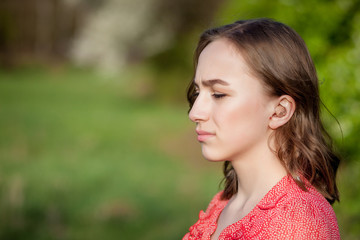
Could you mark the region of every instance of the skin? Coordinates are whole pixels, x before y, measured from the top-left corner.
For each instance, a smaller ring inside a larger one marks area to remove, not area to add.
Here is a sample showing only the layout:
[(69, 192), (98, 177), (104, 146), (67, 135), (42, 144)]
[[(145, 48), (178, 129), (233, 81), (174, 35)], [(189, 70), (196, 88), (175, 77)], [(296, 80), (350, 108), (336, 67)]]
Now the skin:
[(291, 117), (295, 109), (295, 104), (292, 98), (286, 95), (280, 97), (268, 96), (265, 92), (260, 80), (251, 75), (250, 70), (241, 54), (228, 39), (218, 39), (209, 44), (200, 55), (194, 81), (197, 87), (197, 97), (189, 114), (189, 118), (196, 123), (196, 128), (204, 157), (211, 161), (231, 161), (238, 177), (238, 193), (231, 198), (219, 217), (216, 231), (211, 237), (216, 240), (224, 228), (238, 221), (249, 213), (271, 188), (287, 174), (285, 169), (270, 147), (273, 145), (271, 135), (276, 129), (287, 122)]

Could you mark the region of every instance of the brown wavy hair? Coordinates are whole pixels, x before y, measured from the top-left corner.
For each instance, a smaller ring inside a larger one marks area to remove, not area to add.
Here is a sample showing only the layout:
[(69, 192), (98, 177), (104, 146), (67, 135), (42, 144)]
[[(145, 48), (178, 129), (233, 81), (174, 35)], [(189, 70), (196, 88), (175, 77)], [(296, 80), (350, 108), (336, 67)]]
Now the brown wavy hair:
[[(194, 66), (196, 70), (200, 54), (208, 44), (220, 38), (224, 38), (231, 41), (240, 52), (255, 76), (262, 81), (266, 92), (271, 96), (289, 95), (295, 100), (296, 104), (295, 112), (289, 121), (284, 125), (275, 130), (273, 135), (275, 146), (274, 151), (287, 171), (301, 188), (306, 191), (306, 181), (302, 181), (299, 176), (307, 179), (331, 204), (340, 199), (336, 183), (336, 174), (340, 160), (333, 150), (331, 138), (325, 130), (320, 117), (320, 102), (318, 80), (315, 67), (304, 41), (294, 30), (282, 23), (269, 19), (254, 19), (239, 21), (223, 26), (206, 30), (201, 36), (194, 55)], [(237, 191), (237, 176), (229, 161), (224, 162), (224, 190), (221, 199), (230, 199)], [(191, 108), (196, 98), (193, 78), (188, 88), (187, 97)]]

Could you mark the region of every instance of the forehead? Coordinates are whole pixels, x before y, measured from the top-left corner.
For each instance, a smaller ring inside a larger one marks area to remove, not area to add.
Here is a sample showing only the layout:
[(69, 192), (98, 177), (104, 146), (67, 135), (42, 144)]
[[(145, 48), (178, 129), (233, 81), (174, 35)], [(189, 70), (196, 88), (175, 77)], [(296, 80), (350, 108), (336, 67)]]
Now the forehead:
[(222, 79), (227, 80), (244, 75), (249, 75), (250, 69), (244, 59), (241, 53), (231, 41), (223, 38), (214, 41), (204, 48), (199, 57), (194, 81), (199, 84), (201, 80), (212, 79)]

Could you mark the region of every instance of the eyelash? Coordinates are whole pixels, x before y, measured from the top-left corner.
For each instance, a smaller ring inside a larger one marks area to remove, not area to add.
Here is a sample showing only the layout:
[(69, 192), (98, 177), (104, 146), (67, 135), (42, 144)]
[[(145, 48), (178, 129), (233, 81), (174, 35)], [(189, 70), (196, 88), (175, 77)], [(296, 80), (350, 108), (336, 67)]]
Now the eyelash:
[(226, 96), (226, 94), (221, 94), (213, 93), (212, 96), (217, 99), (220, 99)]
[[(217, 99), (220, 99), (226, 96), (226, 94), (213, 93), (212, 96)], [(199, 96), (199, 92), (194, 92), (196, 93), (193, 93), (192, 97), (195, 98), (197, 98)]]

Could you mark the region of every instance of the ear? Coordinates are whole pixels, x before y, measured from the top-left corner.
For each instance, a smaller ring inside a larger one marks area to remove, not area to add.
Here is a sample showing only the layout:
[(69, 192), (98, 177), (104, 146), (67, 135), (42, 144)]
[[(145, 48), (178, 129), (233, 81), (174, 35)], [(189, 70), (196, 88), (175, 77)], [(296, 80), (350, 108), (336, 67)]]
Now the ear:
[(288, 122), (291, 118), (296, 108), (295, 100), (293, 98), (288, 95), (282, 95), (275, 101), (273, 106), (274, 106), (273, 110), (272, 115), (269, 122), (269, 127), (274, 130), (282, 126)]

